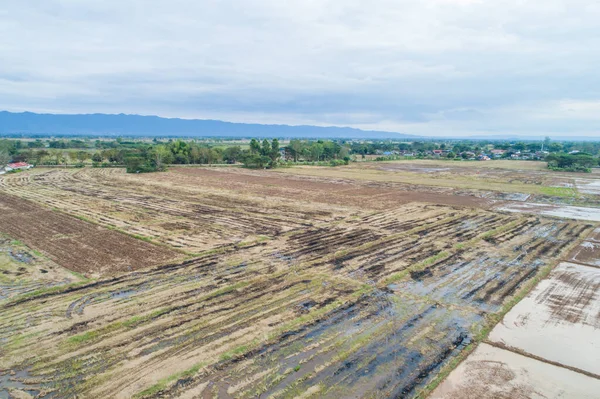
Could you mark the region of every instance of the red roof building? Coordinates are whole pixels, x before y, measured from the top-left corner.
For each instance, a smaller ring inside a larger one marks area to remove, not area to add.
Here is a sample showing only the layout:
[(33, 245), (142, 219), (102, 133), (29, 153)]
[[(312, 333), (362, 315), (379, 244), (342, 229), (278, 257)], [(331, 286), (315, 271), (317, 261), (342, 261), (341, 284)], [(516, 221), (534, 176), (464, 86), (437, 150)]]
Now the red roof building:
[(7, 165), (7, 167), (14, 170), (15, 169), (28, 169), (32, 167), (33, 166), (29, 164), (24, 162), (17, 162), (15, 163), (11, 163)]

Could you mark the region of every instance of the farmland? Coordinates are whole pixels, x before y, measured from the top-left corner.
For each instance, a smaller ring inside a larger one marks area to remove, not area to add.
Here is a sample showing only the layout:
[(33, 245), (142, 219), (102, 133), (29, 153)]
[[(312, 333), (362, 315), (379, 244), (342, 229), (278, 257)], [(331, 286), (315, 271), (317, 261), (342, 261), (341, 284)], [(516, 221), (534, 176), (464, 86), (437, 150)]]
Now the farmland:
[[(127, 174), (121, 169), (37, 169), (0, 177), (0, 259), (4, 274), (0, 278), (0, 397), (73, 398), (166, 398), (417, 397), (427, 395), (440, 378), (482, 341), (501, 318), (563, 259), (593, 265), (599, 243), (597, 221), (544, 215), (547, 207), (572, 206), (594, 213), (599, 202), (596, 194), (579, 189), (575, 176), (540, 169), (530, 161), (525, 169), (494, 167), (454, 167), (444, 171), (432, 163), (382, 162), (335, 168), (301, 167), (273, 171), (232, 168), (174, 167), (163, 173)], [(544, 206), (513, 212), (513, 204), (537, 204)], [(584, 184), (597, 183), (593, 173)]]

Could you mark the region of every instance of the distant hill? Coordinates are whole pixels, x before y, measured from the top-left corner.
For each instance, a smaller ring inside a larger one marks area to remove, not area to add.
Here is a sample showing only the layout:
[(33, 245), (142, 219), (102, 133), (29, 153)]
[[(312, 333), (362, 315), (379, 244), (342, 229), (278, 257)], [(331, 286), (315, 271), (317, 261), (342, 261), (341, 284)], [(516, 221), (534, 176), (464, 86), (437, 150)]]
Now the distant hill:
[(28, 112), (16, 113), (0, 111), (0, 135), (27, 134), (65, 136), (125, 136), (162, 137), (169, 136), (192, 137), (223, 137), (240, 138), (263, 137), (298, 138), (346, 138), (350, 139), (367, 138), (375, 139), (396, 138), (416, 138), (414, 136), (390, 132), (374, 131), (367, 131), (346, 127), (333, 127), (274, 125), (235, 123), (213, 120), (184, 119), (120, 114), (116, 115), (110, 114), (40, 114)]

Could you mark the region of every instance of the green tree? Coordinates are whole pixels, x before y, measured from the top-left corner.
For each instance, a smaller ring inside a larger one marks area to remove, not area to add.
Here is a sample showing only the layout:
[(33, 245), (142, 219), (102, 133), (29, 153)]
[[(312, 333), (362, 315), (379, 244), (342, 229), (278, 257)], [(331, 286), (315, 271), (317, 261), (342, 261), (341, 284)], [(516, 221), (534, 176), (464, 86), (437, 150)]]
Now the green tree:
[(564, 150), (563, 144), (555, 142), (553, 142), (544, 150), (551, 152), (560, 152)]
[(76, 153), (76, 157), (79, 162), (82, 163), (89, 159), (89, 154), (85, 151), (79, 151)]
[(257, 154), (261, 152), (261, 149), (260, 144), (257, 140), (253, 138), (250, 142), (250, 152), (253, 154)]
[(47, 150), (43, 149), (42, 149), (35, 152), (33, 157), (34, 161), (36, 164), (40, 164), (43, 162), (44, 158), (49, 156), (49, 152)]
[(262, 145), (261, 154), (264, 156), (270, 157), (271, 153), (271, 145), (267, 139), (264, 139), (262, 143)]
[(157, 170), (165, 170), (165, 165), (173, 162), (173, 155), (171, 151), (166, 146), (162, 145), (157, 145), (153, 147), (153, 148), (150, 154), (152, 160)]
[(268, 165), (271, 160), (268, 156), (264, 156), (259, 154), (252, 154), (253, 153), (250, 154), (244, 158), (244, 166), (250, 168), (257, 168), (264, 169), (266, 165)]
[(310, 157), (312, 161), (319, 161), (324, 151), (324, 148), (322, 144), (317, 142), (318, 143), (313, 143), (310, 147)]
[(67, 157), (65, 157), (65, 159), (68, 158), (72, 163), (75, 163), (77, 161), (78, 157), (77, 158), (77, 153), (73, 151), (69, 151), (67, 154)]
[(527, 147), (526, 143), (522, 142), (517, 142), (513, 147), (514, 149), (518, 151), (522, 151), (526, 149)]
[(8, 164), (10, 162), (11, 158), (10, 154), (9, 154), (8, 150), (1, 148), (0, 149), (0, 168), (2, 168)]
[(237, 163), (242, 157), (242, 151), (240, 147), (241, 146), (232, 146), (226, 148), (223, 154), (223, 160), (228, 163), (233, 164)]
[(291, 155), (292, 155), (294, 162), (297, 162), (299, 157), (302, 153), (303, 145), (301, 141), (296, 139), (295, 140), (291, 140), (287, 148), (289, 149)]
[(271, 159), (270, 167), (275, 167), (279, 158), (280, 158), (280, 147), (278, 139), (276, 139), (276, 138), (272, 140), (271, 146), (271, 150), (269, 155)]

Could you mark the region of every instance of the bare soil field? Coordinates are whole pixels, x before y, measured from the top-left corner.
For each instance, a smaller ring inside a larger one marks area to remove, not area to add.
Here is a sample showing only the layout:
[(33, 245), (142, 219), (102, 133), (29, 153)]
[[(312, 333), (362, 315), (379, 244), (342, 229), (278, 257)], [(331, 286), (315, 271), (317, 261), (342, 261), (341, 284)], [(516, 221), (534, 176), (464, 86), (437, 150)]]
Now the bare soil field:
[(0, 300), (14, 297), (20, 295), (34, 292), (40, 289), (74, 283), (81, 281), (81, 277), (59, 266), (45, 257), (40, 253), (26, 246), (22, 243), (9, 237), (4, 235), (0, 235)]
[(173, 168), (167, 173), (127, 175), (115, 169), (37, 170), (0, 178), (0, 232), (19, 239), (63, 268), (98, 275), (91, 280), (50, 284), (0, 300), (0, 397), (71, 398), (207, 398), (378, 397), (411, 398), (428, 393), (428, 385), (466, 352), (531, 285), (598, 227), (584, 221), (496, 211), (496, 202), (475, 190), (348, 178), (335, 178), (233, 168)]
[(586, 240), (573, 250), (568, 259), (571, 262), (579, 263), (584, 265), (597, 267), (600, 268), (600, 242), (592, 240)]
[(326, 178), (364, 180), (411, 185), (418, 185), (422, 191), (424, 186), (432, 188), (446, 188), (453, 192), (457, 191), (495, 200), (516, 200), (577, 205), (583, 203), (600, 207), (600, 197), (595, 189), (600, 182), (600, 175), (594, 174), (585, 175), (585, 179), (578, 173), (555, 172), (547, 169), (546, 162), (521, 161), (456, 162), (439, 160), (412, 160), (410, 161), (394, 161), (363, 163), (334, 168), (326, 167), (300, 167), (277, 170), (281, 173), (304, 176), (314, 176)]
[(360, 180), (320, 178), (316, 176), (282, 176), (275, 172), (253, 171), (242, 169), (220, 170), (196, 168), (173, 170), (174, 173), (186, 175), (186, 180), (220, 182), (226, 187), (245, 190), (254, 194), (265, 193), (291, 199), (299, 199), (307, 201), (374, 209), (386, 209), (398, 205), (416, 201), (455, 206), (486, 207), (490, 201), (463, 193), (455, 193), (450, 190), (438, 189), (418, 188), (408, 185), (388, 184), (376, 182), (365, 182)]
[(0, 193), (0, 209), (2, 213), (0, 220), (0, 231), (9, 235), (39, 250), (60, 265), (73, 271), (95, 275), (106, 275), (116, 272), (129, 271), (162, 263), (182, 256), (176, 252), (150, 244), (78, 219), (47, 209), (29, 201), (10, 195)]

